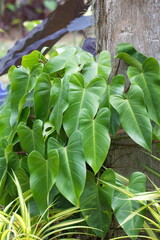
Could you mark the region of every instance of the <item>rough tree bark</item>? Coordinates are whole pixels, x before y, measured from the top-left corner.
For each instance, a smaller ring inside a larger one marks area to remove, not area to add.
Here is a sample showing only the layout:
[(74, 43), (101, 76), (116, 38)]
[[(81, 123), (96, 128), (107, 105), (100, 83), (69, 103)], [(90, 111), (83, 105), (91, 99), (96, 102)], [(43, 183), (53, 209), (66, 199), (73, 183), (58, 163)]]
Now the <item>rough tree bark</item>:
[[(160, 8), (160, 0), (94, 0), (93, 5), (94, 5), (96, 26), (95, 28), (97, 40), (97, 51), (99, 52), (104, 49), (109, 50), (111, 53), (112, 57), (116, 55), (116, 46), (120, 43), (125, 42), (133, 44), (137, 50), (148, 56), (152, 56), (160, 60), (160, 20), (159, 16)], [(128, 176), (135, 171), (144, 171), (144, 168), (141, 168), (138, 162), (139, 160), (155, 169), (160, 169), (160, 164), (143, 152), (144, 150), (128, 139), (127, 140), (121, 139), (121, 140), (114, 142), (106, 162), (107, 166), (111, 167), (123, 175)], [(121, 61), (113, 59), (113, 69), (112, 76), (115, 72), (120, 73), (126, 71), (126, 65)], [(106, 238), (107, 239), (122, 235), (119, 231), (115, 230), (115, 224), (113, 224), (113, 229)], [(152, 177), (153, 181), (159, 186), (159, 179), (154, 178)], [(157, 154), (157, 150), (155, 146), (153, 146), (153, 154)]]
[[(160, 20), (159, 16), (160, 8), (160, 1), (158, 0), (94, 0), (95, 18), (96, 26), (97, 48), (98, 52), (104, 49), (110, 50), (112, 57), (116, 55), (116, 47), (118, 43), (127, 42), (133, 44), (137, 50), (141, 52), (147, 56), (152, 56), (160, 60)], [(113, 148), (112, 161), (109, 162), (114, 167), (121, 168), (120, 172), (128, 174), (128, 175), (135, 170), (137, 170), (140, 168), (135, 163), (133, 159), (137, 159), (141, 160), (144, 159), (148, 162), (148, 157), (142, 153), (141, 149), (137, 148), (134, 146), (134, 143), (130, 142), (131, 145), (128, 145), (128, 139), (127, 142), (123, 141), (121, 146), (120, 141), (116, 146), (116, 142)], [(124, 72), (126, 66), (121, 60), (121, 64), (118, 64), (117, 60), (113, 59), (113, 65), (117, 72), (119, 73)], [(126, 155), (126, 148), (129, 153), (129, 157), (122, 155)], [(113, 72), (114, 74), (115, 70), (114, 68)], [(117, 71), (117, 66), (119, 69)]]
[(134, 45), (138, 49), (144, 53), (148, 56), (152, 56), (160, 60), (160, 20), (159, 16), (160, 8), (160, 0), (100, 0), (95, 0), (95, 13), (96, 25), (97, 47), (98, 51), (104, 49), (108, 49), (115, 56), (115, 49), (116, 45), (122, 42), (128, 42)]

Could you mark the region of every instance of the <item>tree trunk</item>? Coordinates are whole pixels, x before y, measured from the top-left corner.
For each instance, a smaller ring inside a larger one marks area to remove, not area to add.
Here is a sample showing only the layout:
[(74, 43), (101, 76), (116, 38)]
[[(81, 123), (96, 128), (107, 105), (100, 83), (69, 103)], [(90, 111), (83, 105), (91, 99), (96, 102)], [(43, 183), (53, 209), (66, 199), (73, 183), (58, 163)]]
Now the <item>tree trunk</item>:
[[(160, 60), (160, 20), (159, 16), (160, 8), (160, 0), (94, 0), (95, 19), (96, 25), (97, 51), (99, 52), (105, 49), (110, 51), (112, 57), (116, 56), (116, 45), (124, 42), (131, 43), (140, 52), (149, 57), (151, 56)], [(144, 153), (144, 149), (138, 146), (130, 139), (125, 140), (123, 134), (121, 139), (113, 143), (106, 162), (107, 167), (112, 167), (117, 172), (127, 177), (134, 171), (141, 171), (145, 172), (144, 168), (140, 167), (140, 161), (159, 171), (160, 167), (160, 164), (148, 155)], [(116, 73), (125, 73), (127, 66), (123, 61), (113, 59), (113, 71), (111, 75), (112, 77)], [(117, 225), (113, 221), (112, 228), (106, 239), (110, 239), (117, 236), (125, 235), (117, 229), (115, 229)], [(147, 173), (152, 179), (155, 184), (159, 185), (159, 179)], [(153, 155), (157, 155), (157, 150), (155, 144), (153, 147)], [(152, 184), (148, 184), (148, 188), (150, 188)]]
[[(159, 16), (160, 8), (160, 0), (94, 0), (94, 4), (96, 25), (97, 49), (99, 53), (102, 49), (106, 49), (110, 51), (112, 56), (116, 56), (116, 48), (117, 44), (124, 42), (130, 43), (134, 45), (136, 49), (140, 51), (149, 57), (151, 56), (156, 58), (160, 61), (160, 20)], [(118, 63), (116, 62), (115, 69)]]
[[(147, 56), (152, 56), (160, 60), (160, 20), (159, 16), (160, 8), (160, 1), (158, 0), (94, 0), (94, 4), (96, 25), (97, 48), (98, 52), (104, 49), (109, 50), (113, 58), (116, 54), (116, 48), (117, 44), (124, 42), (130, 43), (134, 45), (136, 49), (142, 53)], [(151, 166), (153, 161), (155, 165), (157, 161), (155, 161), (142, 152), (143, 149), (136, 145), (130, 140), (124, 140), (124, 137), (120, 142), (116, 142), (112, 147), (110, 156), (111, 156), (110, 160), (107, 164), (109, 167), (110, 165), (119, 172), (128, 176), (134, 171), (139, 170), (144, 170), (141, 168), (139, 168), (139, 164), (137, 165), (134, 160), (143, 160)], [(114, 58), (113, 62), (114, 70), (112, 74), (116, 73), (115, 72), (124, 74), (124, 70), (126, 67), (125, 63), (122, 60), (120, 64)], [(157, 153), (156, 152), (155, 145), (154, 147), (153, 154)], [(160, 169), (156, 164), (155, 169)]]

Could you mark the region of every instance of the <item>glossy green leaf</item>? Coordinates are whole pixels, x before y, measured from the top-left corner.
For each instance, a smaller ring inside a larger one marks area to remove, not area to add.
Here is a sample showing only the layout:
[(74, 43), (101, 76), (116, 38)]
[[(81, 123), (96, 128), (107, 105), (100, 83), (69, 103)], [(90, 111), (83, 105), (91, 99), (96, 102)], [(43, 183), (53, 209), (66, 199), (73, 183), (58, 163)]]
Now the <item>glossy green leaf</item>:
[(97, 62), (96, 64), (95, 60), (91, 60), (93, 61), (89, 61), (85, 64), (84, 65), (82, 71), (83, 77), (84, 75), (84, 80), (85, 86), (88, 85), (91, 80), (97, 76)]
[(44, 72), (48, 73), (49, 74), (57, 72), (65, 68), (66, 59), (63, 57), (59, 55), (60, 56), (56, 56), (51, 59), (45, 64), (44, 68)]
[(33, 125), (33, 128), (31, 129), (23, 122), (20, 123), (17, 128), (18, 134), (20, 141), (21, 146), (23, 150), (29, 154), (30, 153), (34, 150), (38, 151), (42, 156), (44, 156), (45, 148), (44, 141), (42, 133), (42, 128), (43, 122), (40, 120), (36, 120)]
[(67, 109), (68, 105), (68, 94), (69, 82), (68, 77), (64, 77), (63, 79), (55, 79), (53, 85), (52, 84), (51, 95), (51, 105), (53, 108), (53, 109), (50, 115), (49, 121), (54, 125), (57, 132), (59, 133), (62, 123), (63, 118), (63, 114), (66, 109)]
[[(30, 72), (24, 68), (22, 67), (18, 68), (14, 68), (11, 78), (11, 117), (10, 122), (12, 126), (16, 123), (17, 118), (20, 112), (22, 111), (25, 100), (28, 92), (32, 90), (35, 85), (36, 81), (36, 80), (35, 76), (30, 75)], [(19, 106), (20, 103), (20, 108)]]
[(28, 165), (30, 172), (30, 185), (33, 196), (38, 205), (40, 212), (42, 213), (46, 210), (49, 205), (49, 195), (50, 191), (54, 184), (55, 183), (59, 168), (59, 158), (58, 153), (56, 150), (48, 148), (48, 155), (46, 160), (39, 152), (35, 151), (31, 152), (28, 158)]
[(11, 113), (10, 106), (5, 106), (1, 112), (0, 110), (0, 139), (9, 135), (11, 130), (10, 121), (10, 115)]
[(71, 46), (64, 46), (62, 47), (61, 47), (57, 49), (56, 49), (60, 56), (65, 58), (66, 59), (71, 56), (74, 56), (75, 55), (77, 51), (77, 47)]
[(70, 74), (77, 73), (79, 70), (79, 66), (78, 57), (74, 55), (72, 56), (67, 56), (66, 60), (65, 69), (65, 76), (72, 75)]
[(109, 101), (110, 101), (110, 96), (116, 94), (120, 95), (121, 96), (123, 95), (124, 89), (125, 77), (122, 75), (115, 75), (117, 76), (113, 77), (110, 84), (107, 84), (107, 88), (104, 94), (101, 99), (100, 108), (106, 107), (110, 109), (111, 114), (110, 125), (110, 133), (113, 135), (115, 135), (118, 130), (120, 124), (119, 120), (119, 116), (117, 112), (112, 106)]
[[(116, 190), (114, 196), (112, 206), (115, 216), (119, 224), (123, 223), (126, 218), (133, 212), (139, 209), (142, 205), (138, 201), (128, 200), (131, 198), (127, 194), (117, 191)], [(125, 193), (125, 190), (130, 192), (134, 194), (137, 193), (145, 192), (146, 190), (146, 177), (143, 173), (139, 172), (134, 172), (129, 179), (129, 183), (128, 186), (122, 185), (122, 183), (120, 187), (124, 190)], [(129, 221), (122, 225), (122, 227), (128, 236), (132, 235), (138, 235), (140, 231), (140, 230), (143, 226), (144, 221), (143, 217), (139, 216), (140, 215), (135, 215), (134, 217), (129, 220)], [(146, 211), (142, 211), (140, 214), (144, 215)], [(131, 239), (135, 239), (137, 238), (133, 238)]]
[(49, 122), (45, 122), (43, 129), (43, 134), (44, 138), (46, 138), (55, 131), (55, 127)]
[(5, 187), (5, 192), (6, 196), (10, 196), (10, 199), (15, 198), (16, 194), (16, 188), (11, 177), (10, 176), (14, 170), (14, 173), (19, 168), (20, 162), (20, 158), (17, 153), (13, 151), (13, 144), (9, 144), (5, 149), (4, 154), (6, 160), (7, 166), (7, 174), (6, 178), (7, 177), (5, 185), (6, 189)]
[(22, 57), (22, 61), (21, 65), (25, 68), (29, 68), (31, 70), (35, 64), (37, 64), (39, 61), (40, 52), (36, 50), (32, 51), (31, 53), (27, 55)]
[(52, 2), (48, 0), (45, 0), (43, 4), (44, 4), (45, 8), (47, 8), (47, 10), (52, 11), (54, 11), (55, 10), (57, 6), (57, 2), (54, 1)]
[(128, 54), (126, 53), (120, 53), (115, 57), (118, 58), (123, 59), (125, 62), (131, 66), (133, 66), (140, 70), (141, 72), (142, 68), (142, 64), (137, 60)]
[(152, 138), (152, 129), (148, 114), (145, 106), (143, 97), (143, 93), (141, 89), (138, 85), (133, 85), (128, 93), (125, 98), (121, 96), (117, 95), (112, 95), (110, 99), (110, 102), (119, 114), (120, 116), (120, 122), (122, 126), (127, 133), (135, 142), (148, 150), (151, 150)]
[(81, 48), (80, 48), (77, 54), (76, 55), (78, 58), (79, 63), (82, 68), (84, 65), (85, 64), (88, 62), (90, 62), (94, 60), (94, 59), (93, 55), (88, 52), (83, 51)]
[(29, 180), (29, 176), (27, 172), (21, 167), (23, 166), (19, 166), (16, 170), (15, 173), (18, 179), (21, 186), (23, 192), (24, 192), (30, 189)]
[(27, 105), (25, 108), (24, 107), (21, 113), (19, 121), (21, 122), (22, 121), (26, 123), (30, 114), (30, 109)]
[(123, 95), (125, 82), (125, 77), (122, 75), (115, 75), (117, 76), (113, 77), (109, 86), (110, 86), (110, 95), (117, 94), (121, 96)]
[[(110, 95), (118, 94), (118, 95), (122, 96), (124, 91), (125, 77), (122, 75), (115, 75), (117, 76), (113, 77), (109, 86), (110, 86)], [(115, 109), (110, 105), (109, 110), (110, 108), (111, 113), (110, 126), (110, 133), (113, 135), (115, 135), (119, 128), (120, 124), (119, 119), (119, 115)]]
[(103, 76), (107, 81), (108, 79), (112, 69), (111, 62), (111, 57), (109, 52), (105, 50), (103, 50), (100, 54), (98, 60), (98, 75)]
[(38, 76), (42, 73), (44, 66), (45, 65), (41, 62), (40, 62), (36, 64), (35, 64), (31, 70), (31, 75), (34, 76)]
[(41, 119), (43, 121), (45, 121), (47, 118), (49, 113), (50, 101), (50, 91), (51, 87), (50, 78), (48, 74), (44, 73), (43, 73), (38, 77), (37, 82), (34, 89), (34, 104), (35, 108), (36, 118)]
[(77, 132), (73, 133), (69, 139), (67, 146), (64, 147), (58, 143), (56, 139), (52, 138), (49, 139), (49, 143), (48, 143), (51, 149), (57, 149), (59, 153), (60, 164), (59, 169), (59, 173), (56, 181), (56, 185), (61, 194), (74, 205), (79, 205), (79, 198), (83, 191), (85, 185), (86, 173), (86, 169), (84, 156), (82, 146), (82, 137), (80, 131), (75, 131)]
[[(82, 213), (88, 225), (92, 228), (97, 228), (92, 230), (100, 237), (103, 238), (109, 230), (112, 219), (112, 215), (111, 208), (112, 201), (114, 190), (104, 185), (99, 185), (101, 184), (95, 182), (95, 179), (91, 172), (88, 172), (84, 191), (80, 199), (80, 207), (82, 211)], [(109, 169), (103, 173), (101, 177), (104, 180), (113, 184), (115, 184), (115, 175), (113, 171), (114, 170)], [(99, 229), (99, 231), (97, 230), (95, 229)]]
[(125, 53), (129, 55), (134, 58), (142, 64), (143, 64), (143, 63), (146, 59), (147, 57), (145, 56), (141, 53), (136, 50), (133, 46), (134, 45), (132, 45), (128, 43), (120, 43), (119, 45), (118, 43), (117, 50), (118, 54), (121, 53)]
[(94, 78), (99, 75), (99, 76), (103, 77), (107, 80), (110, 74), (112, 68), (111, 65), (111, 59), (110, 54), (109, 52), (104, 50), (104, 51), (101, 52), (98, 59), (98, 63), (93, 60), (88, 61), (84, 66), (82, 70), (82, 73), (84, 77), (85, 81), (85, 86)]
[(153, 58), (149, 58), (144, 61), (142, 68), (142, 71), (139, 71), (138, 69), (131, 67), (128, 69), (128, 76), (131, 83), (137, 83), (141, 88), (144, 94), (144, 100), (148, 110), (150, 118), (155, 122), (160, 125), (160, 112), (159, 108), (160, 104), (160, 71), (159, 64), (157, 60)]
[(69, 103), (69, 106), (65, 113), (64, 118), (63, 125), (66, 132), (69, 137), (77, 128), (78, 130), (80, 112), (82, 108), (84, 108), (88, 109), (90, 113), (94, 116), (98, 109), (101, 96), (104, 94), (106, 87), (106, 83), (104, 78), (98, 77), (94, 78), (85, 88), (84, 84), (84, 80), (83, 76), (79, 73), (75, 74), (73, 74), (70, 79)]
[(100, 108), (102, 108), (106, 107), (110, 109), (112, 108), (112, 107), (109, 101), (110, 99), (110, 95), (118, 94), (118, 95), (122, 96), (124, 91), (124, 89), (125, 77), (122, 75), (115, 75), (117, 76), (113, 77), (110, 84), (107, 84), (105, 93), (103, 95), (101, 99), (100, 106)]
[(105, 108), (101, 108), (103, 109), (100, 109), (95, 118), (94, 117), (91, 111), (90, 113), (88, 109), (82, 109), (80, 116), (80, 130), (82, 134), (83, 138), (83, 147), (86, 161), (91, 167), (94, 171), (95, 175), (98, 172), (102, 165), (107, 155), (110, 145), (109, 127), (110, 117), (110, 113), (109, 109)]
[(0, 141), (0, 201), (1, 199), (2, 196), (1, 196), (4, 190), (4, 188), (3, 190), (5, 184), (6, 178), (7, 169), (8, 165), (7, 161), (5, 157), (5, 148), (7, 147), (7, 143), (6, 140), (2, 139)]

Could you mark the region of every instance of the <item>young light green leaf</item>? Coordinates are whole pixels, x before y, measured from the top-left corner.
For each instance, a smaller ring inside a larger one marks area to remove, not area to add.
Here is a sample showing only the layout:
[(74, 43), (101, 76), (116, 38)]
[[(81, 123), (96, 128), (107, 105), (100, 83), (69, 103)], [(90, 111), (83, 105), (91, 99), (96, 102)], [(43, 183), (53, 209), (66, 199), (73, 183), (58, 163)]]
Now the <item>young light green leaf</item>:
[(84, 156), (82, 146), (82, 137), (80, 132), (76, 130), (71, 136), (66, 147), (64, 147), (58, 143), (56, 139), (52, 138), (50, 138), (48, 143), (51, 149), (57, 149), (59, 153), (60, 164), (59, 169), (59, 173), (56, 181), (56, 185), (61, 194), (73, 204), (75, 205), (79, 205), (79, 198), (83, 191), (85, 183), (86, 175), (86, 169)]
[(130, 90), (126, 96), (126, 98), (124, 98), (118, 95), (112, 95), (110, 99), (110, 102), (112, 105), (120, 115), (120, 122), (122, 126), (127, 133), (135, 142), (148, 150), (151, 150), (152, 138), (152, 129), (148, 114), (144, 103), (143, 97), (143, 93), (141, 89), (138, 85), (133, 85), (130, 89)]
[(51, 59), (45, 64), (44, 68), (44, 72), (48, 73), (49, 74), (57, 72), (65, 68), (66, 59), (63, 57), (59, 55), (60, 56), (56, 56)]
[(54, 184), (55, 183), (59, 168), (59, 158), (58, 153), (56, 150), (50, 149), (50, 146), (48, 146), (48, 155), (46, 160), (39, 152), (35, 151), (31, 152), (28, 158), (28, 165), (30, 172), (30, 185), (33, 196), (38, 205), (40, 212), (42, 213), (46, 210), (49, 205), (49, 195), (50, 191)]
[(41, 119), (43, 121), (45, 121), (47, 118), (49, 113), (50, 101), (50, 91), (51, 87), (50, 78), (48, 74), (44, 73), (43, 73), (38, 77), (37, 82), (34, 89), (34, 104), (35, 108), (36, 118)]
[[(83, 193), (80, 199), (80, 207), (82, 211), (82, 213), (87, 223), (93, 230), (98, 236), (102, 238), (106, 236), (106, 234), (109, 229), (111, 223), (112, 217), (111, 207), (114, 190), (104, 185), (101, 186), (100, 184), (95, 182), (95, 179), (92, 173), (88, 171), (85, 188)], [(101, 177), (101, 178), (110, 183), (115, 184), (115, 175), (113, 171), (114, 170), (109, 169), (103, 173)], [(95, 229), (99, 229), (99, 231), (97, 230)]]
[(94, 58), (92, 54), (88, 52), (83, 51), (80, 47), (80, 49), (78, 49), (78, 51), (76, 55), (78, 58), (79, 65), (83, 68), (84, 64), (87, 64), (85, 63), (90, 62), (94, 60)]
[(93, 116), (91, 111), (90, 113), (88, 109), (82, 109), (80, 114), (80, 118), (79, 127), (83, 137), (83, 147), (86, 161), (91, 167), (94, 171), (95, 175), (98, 172), (102, 165), (107, 155), (110, 145), (109, 127), (110, 117), (110, 113), (109, 109), (105, 108), (101, 108), (103, 109), (100, 109), (95, 118)]
[(65, 76), (69, 76), (74, 73), (77, 73), (79, 70), (79, 66), (78, 57), (75, 55), (71, 56), (67, 56), (65, 68)]
[(37, 76), (37, 77), (42, 73), (44, 66), (45, 65), (41, 62), (40, 62), (36, 64), (35, 64), (31, 70), (31, 75), (33, 76)]
[[(124, 189), (124, 193), (117, 191), (115, 191), (114, 198), (113, 197), (112, 207), (117, 220), (119, 222), (120, 226), (124, 221), (130, 214), (136, 210), (137, 210), (143, 205), (136, 201), (129, 200), (130, 198), (126, 193), (125, 195), (125, 190), (130, 192), (134, 194), (136, 193), (145, 192), (146, 190), (146, 178), (144, 174), (140, 172), (135, 172), (130, 177), (128, 186), (122, 185), (121, 186), (122, 189)], [(128, 236), (137, 235), (139, 234), (140, 230), (143, 226), (144, 221), (143, 217), (139, 216), (140, 215), (136, 215), (128, 221), (124, 224), (123, 223), (122, 227)], [(141, 215), (145, 215), (145, 211), (141, 211)], [(132, 239), (136, 239), (137, 238), (131, 237)]]
[(22, 61), (21, 65), (25, 68), (27, 69), (28, 68), (31, 70), (32, 69), (34, 65), (36, 65), (39, 61), (40, 52), (36, 50), (35, 50), (29, 54), (22, 57)]
[(27, 152), (28, 154), (32, 152), (33, 150), (37, 150), (42, 156), (44, 156), (45, 148), (44, 140), (43, 137), (42, 132), (42, 128), (43, 122), (40, 120), (36, 120), (33, 125), (33, 128), (31, 129), (23, 122), (20, 123), (17, 128), (18, 134), (20, 141), (21, 146), (23, 150)]
[(69, 137), (77, 128), (78, 130), (80, 112), (82, 108), (85, 108), (89, 110), (94, 116), (98, 109), (101, 96), (104, 94), (106, 87), (106, 83), (104, 78), (98, 77), (94, 78), (87, 86), (86, 89), (84, 85), (84, 80), (83, 76), (79, 73), (76, 74), (73, 74), (70, 79), (69, 103), (69, 106), (65, 113), (64, 118), (63, 125), (66, 132)]
[(160, 71), (159, 64), (157, 60), (153, 58), (149, 58), (144, 61), (142, 68), (142, 71), (139, 71), (138, 69), (131, 67), (128, 69), (128, 76), (131, 83), (137, 83), (141, 88), (144, 94), (144, 100), (147, 107), (149, 113), (149, 117), (156, 123), (160, 126), (160, 113), (159, 109), (160, 103)]
[(50, 115), (49, 121), (54, 125), (57, 132), (59, 133), (62, 123), (63, 118), (63, 114), (66, 109), (67, 109), (68, 105), (68, 98), (69, 82), (68, 77), (64, 77), (63, 79), (55, 79), (53, 85), (52, 84), (51, 95), (51, 105), (53, 108), (53, 109)]
[(96, 75), (103, 76), (107, 81), (108, 79), (112, 69), (111, 61), (111, 57), (109, 51), (103, 50), (100, 54), (98, 60), (98, 74)]

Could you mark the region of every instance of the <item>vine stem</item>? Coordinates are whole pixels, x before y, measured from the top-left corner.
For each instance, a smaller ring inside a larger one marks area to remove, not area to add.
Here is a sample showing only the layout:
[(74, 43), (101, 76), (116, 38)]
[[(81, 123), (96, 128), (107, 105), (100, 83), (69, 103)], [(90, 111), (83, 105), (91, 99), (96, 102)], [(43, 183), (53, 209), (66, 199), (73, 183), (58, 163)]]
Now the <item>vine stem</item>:
[(19, 154), (27, 154), (27, 153), (23, 151), (20, 151), (15, 153)]

